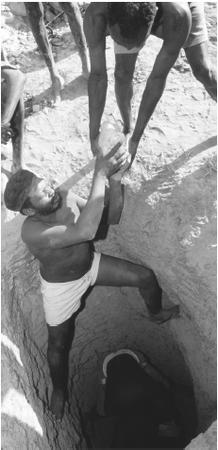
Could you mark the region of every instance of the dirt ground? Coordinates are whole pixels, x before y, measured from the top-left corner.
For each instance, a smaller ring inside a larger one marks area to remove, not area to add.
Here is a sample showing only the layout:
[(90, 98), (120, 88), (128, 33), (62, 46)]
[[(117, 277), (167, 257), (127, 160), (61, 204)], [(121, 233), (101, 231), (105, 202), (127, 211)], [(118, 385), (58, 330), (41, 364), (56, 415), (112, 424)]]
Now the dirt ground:
[[(3, 3), (2, 10), (2, 43), (6, 51), (10, 63), (17, 65), (26, 75), (24, 94), (26, 102), (25, 139), (24, 162), (27, 167), (53, 179), (58, 184), (70, 179), (74, 173), (73, 186), (86, 195), (87, 191), (85, 180), (87, 174), (90, 179), (93, 161), (88, 138), (88, 109), (87, 82), (81, 75), (81, 66), (80, 59), (67, 23), (62, 22), (57, 24), (55, 31), (58, 37), (56, 41), (60, 46), (52, 48), (60, 75), (64, 78), (65, 86), (62, 92), (62, 103), (56, 109), (48, 107), (50, 79), (47, 68), (37, 49), (34, 39), (26, 21), (18, 17), (14, 18), (9, 25), (4, 22), (8, 14)], [(183, 50), (169, 75), (165, 91), (152, 117), (141, 141), (137, 156), (131, 170), (125, 177), (125, 183), (133, 182), (141, 174), (149, 180), (162, 171), (164, 167), (178, 158), (183, 152), (216, 134), (216, 106), (200, 84), (193, 77)], [(162, 41), (151, 36), (138, 57), (134, 80), (133, 119), (136, 119), (142, 93), (148, 76), (152, 68), (155, 57)], [(119, 121), (120, 117), (115, 99), (113, 74), (114, 68), (114, 57), (112, 41), (108, 36), (107, 43), (108, 90), (104, 119)], [(205, 3), (205, 10), (209, 35), (209, 53), (214, 65), (216, 62), (216, 2)], [(2, 165), (9, 170), (11, 166), (11, 148), (9, 144), (4, 150)], [(208, 170), (215, 170), (213, 162)], [(32, 112), (32, 105), (34, 110), (39, 112)]]

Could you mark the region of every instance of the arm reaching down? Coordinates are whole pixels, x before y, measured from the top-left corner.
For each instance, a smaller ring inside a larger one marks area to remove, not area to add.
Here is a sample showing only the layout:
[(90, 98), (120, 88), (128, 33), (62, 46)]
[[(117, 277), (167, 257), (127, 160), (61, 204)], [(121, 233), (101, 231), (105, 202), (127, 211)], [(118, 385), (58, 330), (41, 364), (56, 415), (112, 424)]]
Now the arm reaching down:
[(139, 142), (146, 126), (155, 109), (155, 108), (163, 93), (168, 75), (170, 70), (173, 66), (186, 39), (190, 30), (191, 20), (190, 11), (187, 5), (186, 6), (173, 3), (174, 4), (169, 3), (167, 7), (169, 10), (163, 26), (163, 32), (164, 40), (163, 45), (156, 59), (151, 73), (149, 77), (143, 94), (135, 127), (131, 138), (129, 142), (129, 152), (133, 160), (135, 156)]

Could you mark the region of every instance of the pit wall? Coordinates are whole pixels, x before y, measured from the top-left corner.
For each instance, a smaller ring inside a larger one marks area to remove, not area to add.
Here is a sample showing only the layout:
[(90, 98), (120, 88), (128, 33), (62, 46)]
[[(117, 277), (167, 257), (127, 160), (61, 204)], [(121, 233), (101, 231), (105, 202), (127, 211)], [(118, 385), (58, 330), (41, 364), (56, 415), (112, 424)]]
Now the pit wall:
[[(203, 433), (215, 418), (216, 379), (216, 325), (215, 318), (216, 306), (215, 198), (216, 172), (208, 169), (208, 162), (215, 164), (215, 149), (212, 141), (193, 156), (191, 164), (185, 160), (169, 176), (169, 172), (164, 171), (148, 182), (136, 171), (125, 178), (126, 192), (125, 205), (120, 225), (112, 228), (106, 242), (97, 244), (97, 248), (111, 255), (124, 257), (151, 267), (155, 272), (164, 291), (164, 304), (180, 303), (181, 317), (159, 327), (152, 324), (147, 320), (143, 302), (135, 289), (95, 287), (86, 302), (86, 306), (77, 319), (76, 334), (70, 357), (70, 378), (69, 383), (70, 403), (61, 426), (53, 421), (48, 408), (51, 386), (46, 359), (47, 330), (45, 325), (39, 284), (38, 265), (19, 239), (23, 217), (2, 209), (2, 353), (3, 357), (2, 384), (3, 417), (2, 422), (2, 440), (5, 448), (26, 448), (53, 449), (86, 448), (81, 427), (81, 412), (87, 411), (94, 405), (101, 373), (101, 367), (104, 356), (109, 352), (125, 347), (140, 351), (148, 355), (152, 362), (175, 381), (188, 386), (193, 381), (199, 420), (199, 433)], [(213, 426), (204, 435), (200, 435), (188, 446), (189, 450), (194, 449), (202, 438), (201, 450), (215, 449), (214, 430)], [(84, 175), (79, 193), (87, 192), (91, 176)]]

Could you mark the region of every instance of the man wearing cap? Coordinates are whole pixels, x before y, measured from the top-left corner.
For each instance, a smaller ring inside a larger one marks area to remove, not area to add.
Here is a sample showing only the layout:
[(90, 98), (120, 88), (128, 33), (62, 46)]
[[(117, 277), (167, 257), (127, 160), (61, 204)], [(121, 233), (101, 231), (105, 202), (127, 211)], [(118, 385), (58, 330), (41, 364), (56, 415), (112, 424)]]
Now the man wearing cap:
[(133, 77), (138, 54), (145, 44), (148, 37), (152, 34), (163, 40), (163, 44), (157, 56), (152, 70), (148, 78), (140, 104), (137, 120), (129, 142), (129, 152), (133, 161), (141, 138), (151, 116), (164, 91), (167, 77), (178, 57), (180, 50), (184, 48), (187, 59), (197, 80), (201, 82), (211, 97), (216, 101), (216, 73), (211, 64), (208, 53), (208, 38), (204, 12), (204, 2), (91, 2), (86, 11), (84, 22), (84, 29), (90, 54), (91, 70), (88, 83), (89, 105), (89, 113), (90, 121), (89, 128), (91, 147), (94, 154), (100, 149), (98, 140), (101, 121), (106, 99), (107, 85), (106, 50), (106, 37), (109, 33), (114, 42), (115, 64), (114, 76), (115, 80), (115, 93), (123, 124), (123, 133), (128, 134), (131, 130), (131, 101), (133, 94)]
[[(157, 323), (162, 323), (178, 315), (178, 306), (166, 310), (162, 309), (161, 300), (162, 291), (152, 270), (125, 260), (94, 252), (93, 241), (97, 232), (102, 218), (107, 216), (107, 224), (114, 224), (119, 222), (123, 206), (123, 200), (121, 184), (113, 174), (120, 169), (126, 162), (126, 151), (118, 144), (113, 148), (108, 156), (97, 155), (91, 190), (87, 201), (70, 192), (56, 189), (45, 180), (38, 177), (28, 170), (21, 170), (11, 177), (6, 187), (4, 197), (7, 208), (18, 211), (27, 216), (22, 228), (22, 238), (33, 255), (39, 260), (41, 285), (46, 322), (48, 326), (48, 362), (53, 385), (53, 391), (51, 399), (51, 409), (57, 418), (62, 418), (66, 398), (68, 371), (68, 356), (74, 330), (75, 315), (79, 310), (81, 303), (81, 298), (90, 286), (96, 285), (115, 286), (127, 286), (138, 287), (149, 311), (149, 318)], [(109, 178), (109, 202), (107, 207), (104, 211), (105, 185)]]

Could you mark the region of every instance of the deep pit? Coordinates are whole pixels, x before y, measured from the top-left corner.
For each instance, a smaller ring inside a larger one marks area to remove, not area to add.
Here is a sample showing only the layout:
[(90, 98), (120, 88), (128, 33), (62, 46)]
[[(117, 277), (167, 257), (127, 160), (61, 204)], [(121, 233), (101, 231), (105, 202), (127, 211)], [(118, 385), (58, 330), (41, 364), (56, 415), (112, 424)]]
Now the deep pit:
[[(87, 448), (83, 427), (84, 418), (95, 405), (102, 373), (102, 363), (108, 353), (127, 348), (148, 356), (151, 362), (180, 388), (184, 389), (179, 402), (190, 439), (205, 431), (216, 417), (215, 388), (216, 383), (215, 358), (214, 291), (212, 291), (215, 260), (210, 259), (214, 237), (214, 221), (213, 202), (215, 175), (208, 176), (202, 199), (200, 187), (206, 168), (204, 156), (203, 167), (199, 157), (202, 177), (193, 175), (192, 188), (184, 186), (182, 192), (176, 182), (170, 201), (159, 201), (153, 210), (136, 188), (135, 182), (126, 187), (126, 203), (120, 228), (113, 227), (106, 242), (96, 246), (107, 252), (151, 265), (156, 271), (164, 290), (164, 303), (171, 301), (181, 304), (181, 317), (159, 327), (147, 321), (143, 302), (135, 289), (95, 287), (86, 301), (86, 306), (77, 318), (76, 333), (70, 356), (69, 403), (61, 426), (54, 421), (49, 411), (48, 402), (52, 390), (46, 359), (47, 334), (39, 287), (38, 264), (28, 252), (20, 239), (20, 230), (23, 218), (2, 208), (2, 327), (3, 395), (2, 438), (5, 448), (14, 448), (15, 438), (21, 448), (59, 449)], [(188, 224), (188, 215), (193, 214), (190, 204), (194, 194), (198, 212), (207, 206), (208, 221), (203, 235), (209, 254), (205, 253), (203, 266), (199, 260), (203, 245), (202, 239), (196, 240), (191, 250), (183, 245), (178, 254), (178, 236), (181, 243), (182, 233), (187, 232), (187, 226), (178, 221), (178, 211), (183, 200), (183, 213)], [(174, 228), (175, 237), (167, 251), (175, 260), (164, 264), (163, 256), (172, 236), (172, 224)], [(213, 430), (199, 437), (214, 443)], [(145, 219), (150, 216), (149, 234), (144, 231)], [(152, 228), (152, 221), (159, 222), (160, 234)], [(194, 416), (194, 400), (197, 412), (197, 425)], [(134, 200), (136, 194), (138, 201), (138, 216)], [(134, 228), (130, 218), (134, 213), (135, 219)], [(171, 229), (167, 228), (169, 216), (171, 221)], [(161, 239), (165, 228), (165, 240)], [(198, 258), (193, 265), (193, 256)], [(192, 442), (188, 448), (195, 448)], [(175, 279), (179, 280), (179, 284), (175, 284)], [(134, 237), (137, 233), (137, 243)], [(215, 448), (208, 445), (208, 449)], [(194, 397), (191, 392), (193, 387)]]

